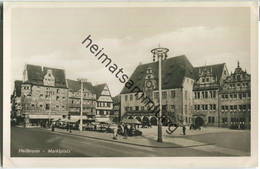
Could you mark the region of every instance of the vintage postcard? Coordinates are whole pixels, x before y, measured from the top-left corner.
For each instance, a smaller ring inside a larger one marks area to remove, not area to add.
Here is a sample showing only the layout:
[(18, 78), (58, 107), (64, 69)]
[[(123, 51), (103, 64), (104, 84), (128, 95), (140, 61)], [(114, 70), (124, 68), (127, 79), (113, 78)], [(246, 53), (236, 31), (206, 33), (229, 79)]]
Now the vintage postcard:
[(107, 3), (95, 2), (4, 2), (4, 155), (4, 167), (106, 167), (134, 168), (197, 167), (253, 167), (257, 166), (258, 115), (257, 96), (258, 90), (257, 85), (257, 30), (258, 10), (257, 1), (228, 1), (224, 2), (147, 2), (143, 3), (131, 2), (113, 2)]

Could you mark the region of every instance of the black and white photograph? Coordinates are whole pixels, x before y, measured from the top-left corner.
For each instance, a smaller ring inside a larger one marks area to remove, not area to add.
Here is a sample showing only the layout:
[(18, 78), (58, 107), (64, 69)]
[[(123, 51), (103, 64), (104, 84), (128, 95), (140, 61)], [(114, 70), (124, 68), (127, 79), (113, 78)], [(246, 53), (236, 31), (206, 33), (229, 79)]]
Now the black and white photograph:
[[(256, 98), (257, 87), (253, 87), (257, 77), (256, 69), (257, 65), (256, 49), (252, 35), (256, 34), (256, 26), (251, 22), (256, 22), (252, 14), (255, 9), (254, 1), (235, 6), (215, 5), (170, 5), (146, 3), (142, 5), (127, 3), (123, 5), (115, 2), (103, 6), (99, 3), (95, 6), (90, 3), (73, 3), (69, 5), (61, 3), (18, 3), (12, 2), (4, 4), (8, 29), (4, 33), (6, 44), (4, 74), (8, 75), (5, 80), (5, 91), (4, 117), (8, 135), (9, 160), (21, 158), (25, 160), (34, 157), (54, 160), (63, 157), (65, 166), (67, 160), (75, 159), (88, 160), (94, 158), (117, 159), (113, 162), (122, 164), (118, 159), (145, 158), (152, 163), (153, 159), (148, 157), (159, 157), (173, 159), (180, 157), (190, 158), (199, 157), (203, 160), (209, 157), (237, 157), (250, 159), (255, 151), (252, 141), (257, 141), (257, 107), (253, 102)], [(251, 166), (256, 163), (252, 160), (247, 164)]]

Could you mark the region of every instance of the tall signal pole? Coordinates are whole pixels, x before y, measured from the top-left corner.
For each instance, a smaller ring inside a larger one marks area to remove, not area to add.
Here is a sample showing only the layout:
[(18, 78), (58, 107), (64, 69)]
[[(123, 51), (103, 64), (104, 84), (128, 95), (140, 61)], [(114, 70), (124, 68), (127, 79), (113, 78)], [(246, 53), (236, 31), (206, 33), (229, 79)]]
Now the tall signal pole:
[(162, 61), (163, 59), (167, 59), (167, 51), (168, 53), (169, 49), (165, 48), (158, 47), (160, 48), (156, 48), (151, 51), (153, 54), (153, 59), (155, 62), (155, 57), (157, 57), (159, 66), (158, 74), (159, 80), (159, 108), (160, 108), (157, 122), (158, 126), (158, 136), (157, 141), (159, 142), (163, 142), (162, 135)]
[(77, 79), (80, 81), (81, 85), (81, 103), (79, 104), (81, 104), (80, 108), (81, 106), (80, 111), (80, 121), (79, 130), (82, 131), (83, 129), (83, 83), (88, 81), (86, 80), (88, 79)]

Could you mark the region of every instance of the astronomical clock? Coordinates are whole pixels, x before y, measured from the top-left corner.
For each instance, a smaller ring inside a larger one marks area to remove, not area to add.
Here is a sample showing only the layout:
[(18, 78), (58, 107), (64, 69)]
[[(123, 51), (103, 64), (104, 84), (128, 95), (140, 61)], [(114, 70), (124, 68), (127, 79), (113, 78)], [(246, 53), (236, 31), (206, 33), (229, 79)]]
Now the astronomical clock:
[(153, 74), (152, 70), (149, 66), (146, 71), (146, 74), (144, 84), (144, 90), (146, 94), (146, 96), (150, 97), (151, 99), (152, 97), (153, 90), (156, 88), (156, 81)]

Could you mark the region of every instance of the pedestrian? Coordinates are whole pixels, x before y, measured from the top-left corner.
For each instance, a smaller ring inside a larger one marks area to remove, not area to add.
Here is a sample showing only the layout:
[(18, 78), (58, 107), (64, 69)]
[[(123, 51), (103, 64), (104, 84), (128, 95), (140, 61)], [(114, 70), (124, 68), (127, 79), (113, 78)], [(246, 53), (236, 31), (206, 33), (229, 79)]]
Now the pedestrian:
[(186, 135), (186, 128), (187, 127), (183, 126), (183, 135)]
[(66, 126), (66, 130), (69, 131), (69, 123), (67, 122)]
[(72, 132), (71, 127), (72, 129), (72, 124), (69, 123), (69, 132), (71, 133)]
[(128, 128), (126, 123), (124, 126), (124, 138), (127, 139), (128, 133)]
[(51, 128), (52, 128), (52, 132), (56, 131), (55, 130), (55, 125), (56, 124), (52, 123)]
[(116, 140), (117, 140), (117, 136), (118, 128), (117, 125), (113, 130), (113, 139)]

